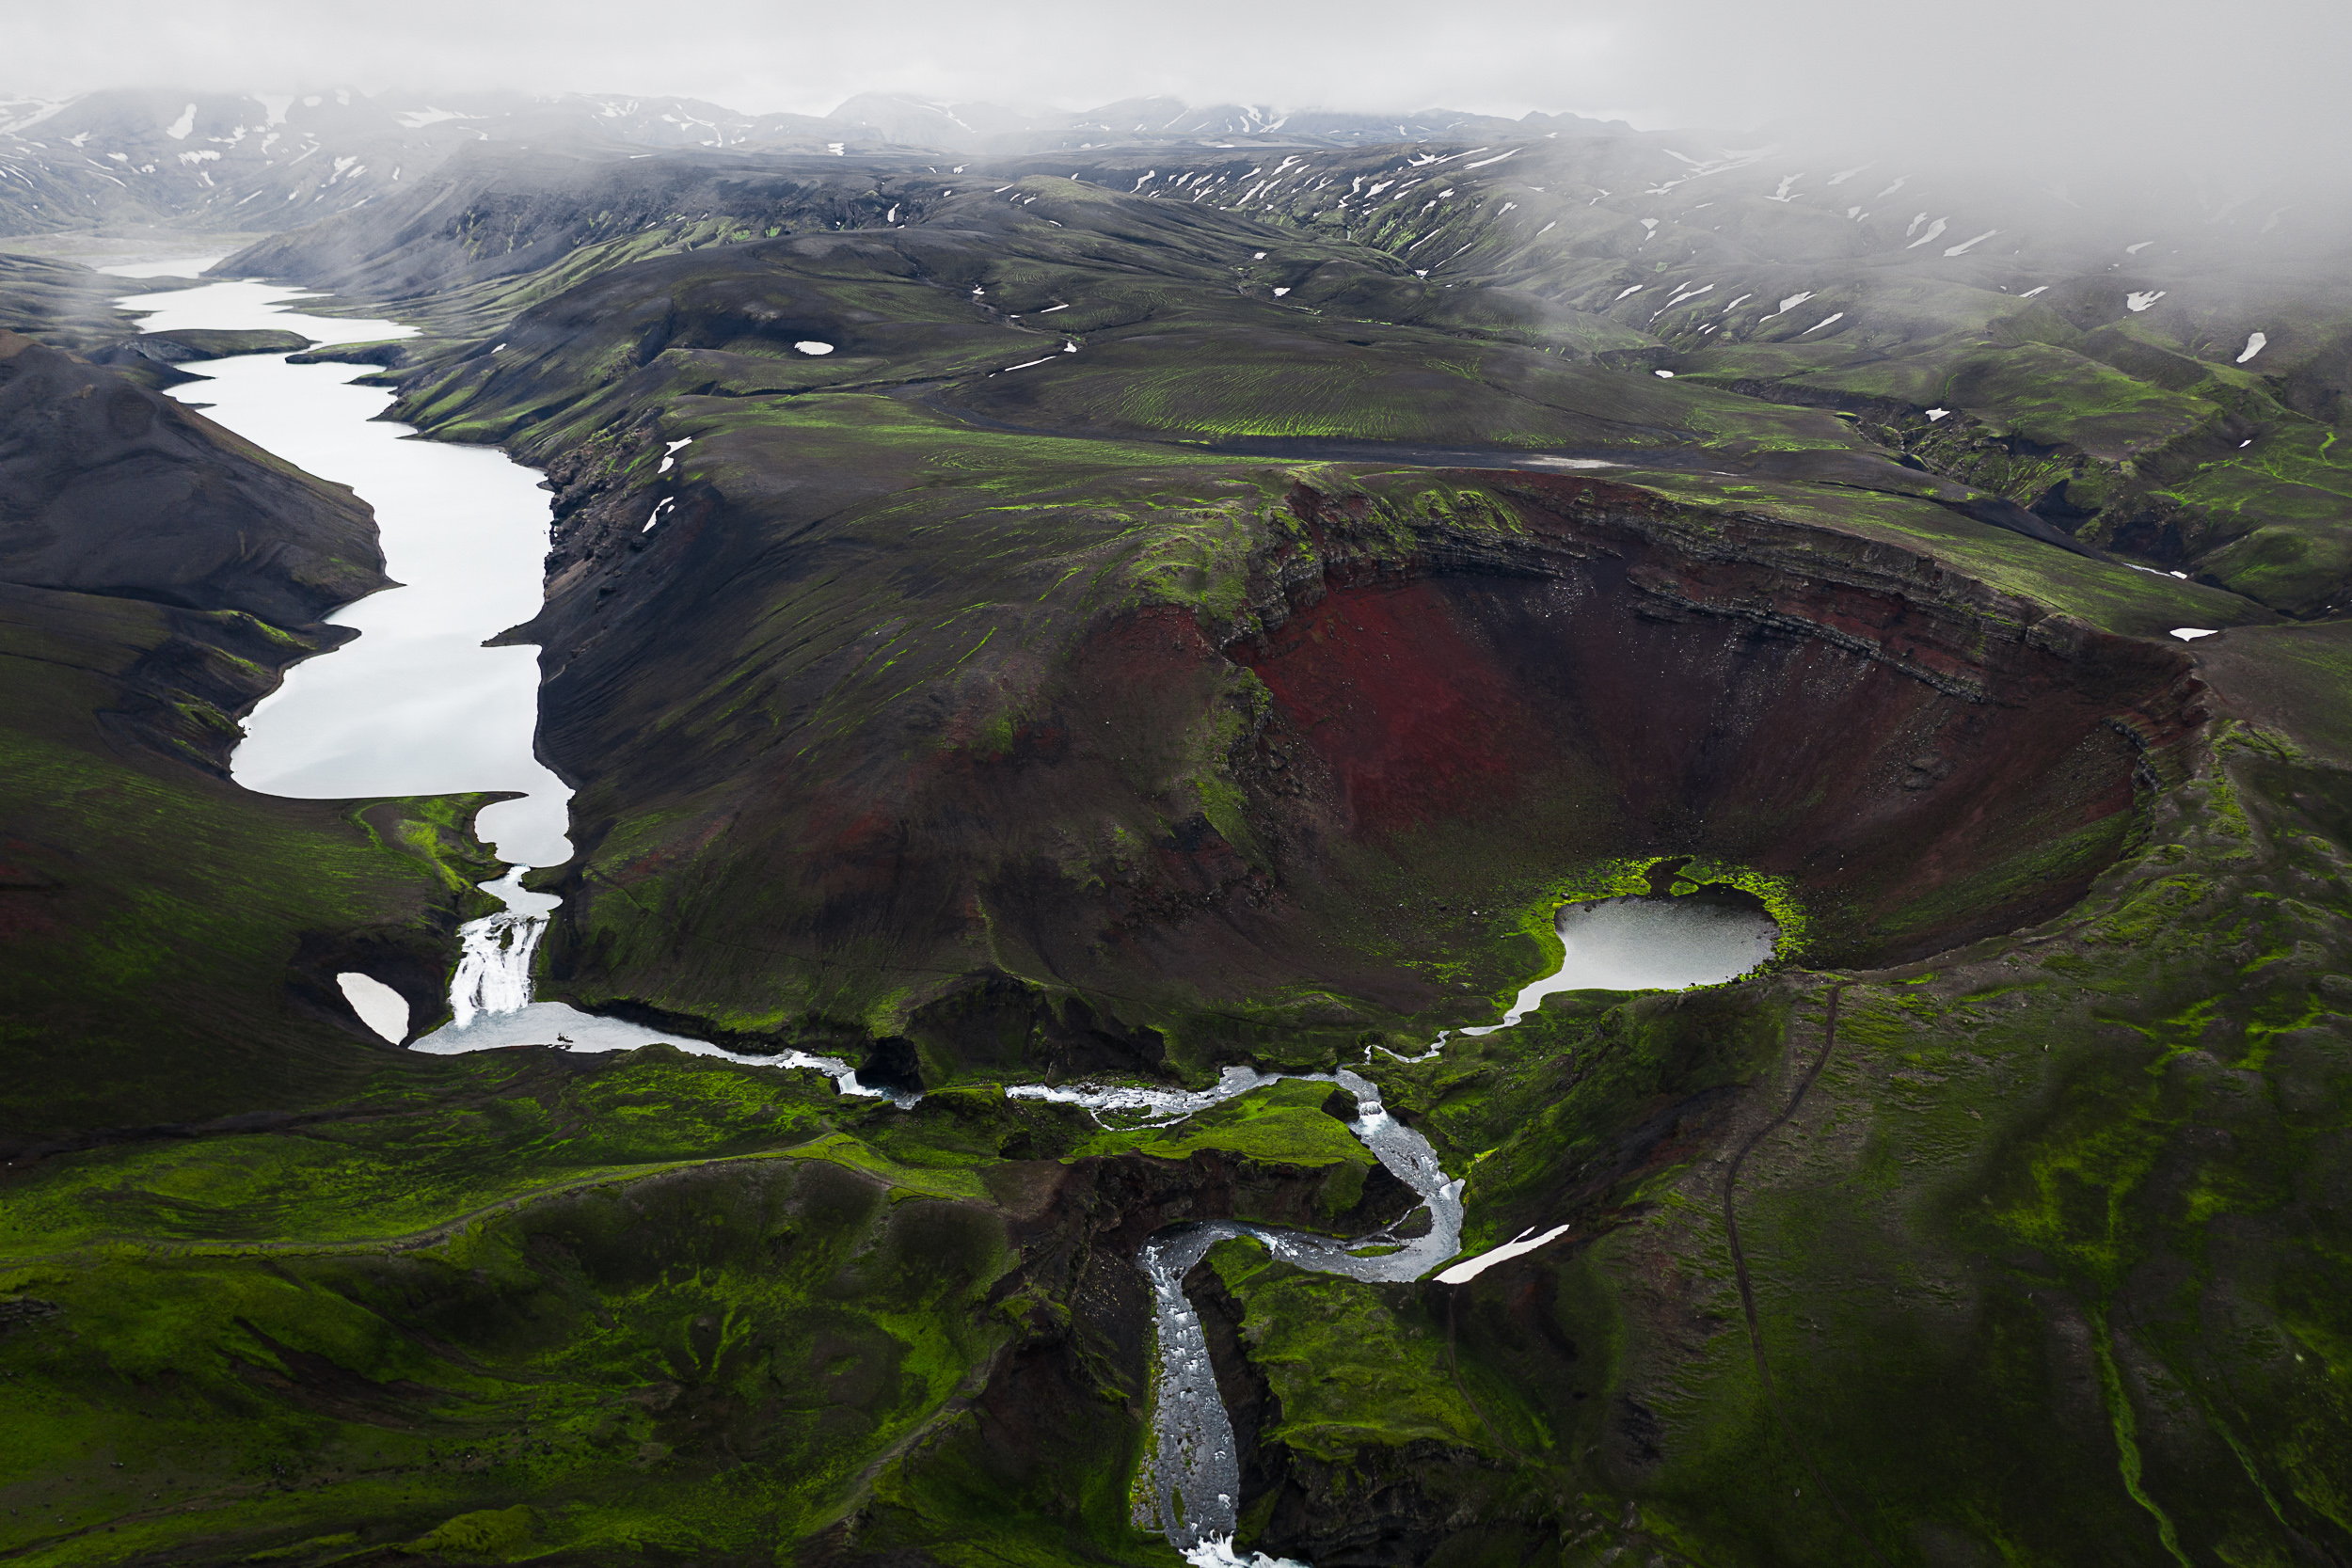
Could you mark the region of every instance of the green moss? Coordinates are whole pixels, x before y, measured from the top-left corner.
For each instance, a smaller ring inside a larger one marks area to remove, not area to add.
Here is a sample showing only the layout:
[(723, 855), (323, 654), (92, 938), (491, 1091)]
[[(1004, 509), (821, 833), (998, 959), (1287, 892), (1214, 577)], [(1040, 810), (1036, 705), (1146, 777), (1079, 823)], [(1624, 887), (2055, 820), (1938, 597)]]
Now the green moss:
[(450, 1519), (402, 1549), (413, 1555), (453, 1555), (461, 1557), (506, 1559), (522, 1554), (532, 1546), (536, 1520), (531, 1506), (519, 1504), (507, 1509), (476, 1511)]
[(1279, 1424), (1262, 1435), (1313, 1459), (1347, 1465), (1368, 1446), (1397, 1448), (1422, 1441), (1485, 1450), (1497, 1447), (1481, 1408), (1455, 1384), (1441, 1326), (1400, 1302), (1400, 1290), (1303, 1271), (1275, 1260), (1253, 1240), (1220, 1242), (1207, 1261), (1246, 1308), (1240, 1331), (1252, 1365), (1266, 1375), (1281, 1410)]

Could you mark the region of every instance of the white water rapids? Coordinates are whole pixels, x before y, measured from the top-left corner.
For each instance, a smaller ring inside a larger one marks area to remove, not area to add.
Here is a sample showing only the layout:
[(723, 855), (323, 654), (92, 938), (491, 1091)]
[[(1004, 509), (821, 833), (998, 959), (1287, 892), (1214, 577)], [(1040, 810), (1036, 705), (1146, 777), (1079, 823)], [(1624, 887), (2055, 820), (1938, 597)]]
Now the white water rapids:
[[(475, 826), (511, 870), (487, 887), (506, 908), (463, 927), (449, 1025), (413, 1043), (416, 1049), (448, 1053), (530, 1043), (600, 1052), (658, 1042), (745, 1064), (826, 1071), (845, 1093), (871, 1094), (845, 1061), (798, 1053), (742, 1054), (677, 1034), (532, 1000), (532, 959), (557, 899), (520, 888), (522, 871), (568, 860), (567, 787), (533, 754), (538, 672), (532, 648), (482, 646), (482, 641), (538, 612), (548, 518), (536, 476), (492, 449), (418, 441), (408, 428), (378, 420), (389, 394), (352, 385), (353, 366), (289, 364), (281, 354), (205, 361), (176, 395), (269, 451), (353, 490), (373, 506), (389, 575), (398, 584), (329, 617), (361, 634), (336, 651), (300, 663), (250, 717), (231, 766), (237, 782), (262, 792), (319, 800), (511, 790), (517, 798), (485, 808)], [(1146, 1241), (1136, 1260), (1152, 1284), (1158, 1341), (1151, 1493), (1138, 1513), (1200, 1568), (1300, 1568), (1234, 1549), (1241, 1466), (1200, 1325), (1181, 1281), (1217, 1241), (1248, 1235), (1296, 1266), (1369, 1281), (1411, 1282), (1455, 1257), (1462, 1238), (1462, 1180), (1448, 1178), (1426, 1138), (1386, 1113), (1377, 1087), (1356, 1071), (1278, 1075), (1232, 1067), (1208, 1090), (1127, 1085), (1012, 1085), (1008, 1094), (1078, 1104), (1119, 1126), (1168, 1122), (1289, 1077), (1338, 1084), (1358, 1098), (1354, 1134), (1423, 1201), (1431, 1224), (1415, 1238), (1386, 1230), (1350, 1240), (1224, 1220), (1170, 1227)], [(1776, 930), (1763, 916), (1677, 899), (1616, 899), (1562, 910), (1563, 965), (1526, 987), (1501, 1023), (1463, 1034), (1510, 1027), (1559, 990), (1673, 989), (1735, 978), (1771, 956)], [(236, 280), (125, 298), (146, 328), (288, 328), (326, 344), (409, 336), (399, 323), (304, 315), (299, 290)], [(398, 994), (364, 974), (342, 976), (358, 1016), (398, 1044), (406, 1018)], [(1452, 1281), (1552, 1239), (1559, 1231), (1512, 1243), (1446, 1271)], [(115, 269), (124, 276), (197, 277), (209, 260)]]

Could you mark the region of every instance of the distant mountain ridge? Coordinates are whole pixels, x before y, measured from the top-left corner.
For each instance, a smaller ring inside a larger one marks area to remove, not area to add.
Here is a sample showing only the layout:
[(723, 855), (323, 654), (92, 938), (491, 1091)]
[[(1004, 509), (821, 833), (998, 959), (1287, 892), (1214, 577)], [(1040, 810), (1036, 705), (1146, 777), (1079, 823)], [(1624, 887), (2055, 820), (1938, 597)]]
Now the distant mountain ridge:
[(1168, 97), (1126, 100), (1077, 112), (1019, 110), (987, 103), (939, 103), (886, 93), (857, 94), (824, 117), (785, 113), (753, 115), (687, 98), (579, 95), (361, 93), (348, 87), (304, 94), (227, 94), (146, 88), (103, 90), (62, 100), (0, 97), (0, 234), (30, 234), (160, 221), (226, 231), (276, 231), (363, 205), (436, 168), (458, 147), (482, 139), (588, 149), (705, 150), (841, 154), (912, 149), (1003, 155), (1151, 145), (1346, 147), (1435, 138), (1514, 140), (1633, 134), (1623, 122), (1540, 113), (1515, 119), (1434, 108), (1393, 116), (1228, 103), (1196, 107)]

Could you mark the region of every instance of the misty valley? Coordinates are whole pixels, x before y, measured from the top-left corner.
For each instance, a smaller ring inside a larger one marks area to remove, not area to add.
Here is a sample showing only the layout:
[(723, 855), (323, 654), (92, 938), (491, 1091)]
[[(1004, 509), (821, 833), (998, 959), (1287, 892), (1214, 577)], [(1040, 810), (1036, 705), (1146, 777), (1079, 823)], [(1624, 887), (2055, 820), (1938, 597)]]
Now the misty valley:
[(2279, 177), (2221, 196), (2176, 170), (2114, 177), (1848, 139), (1644, 130), (1607, 115), (1391, 114), (1129, 98), (1072, 113), (864, 93), (826, 117), (586, 94), (166, 89), (0, 100), (0, 1557), (30, 1564), (754, 1563), (806, 1567), (2313, 1563), (2352, 1562), (2352, 286), (2344, 203)]

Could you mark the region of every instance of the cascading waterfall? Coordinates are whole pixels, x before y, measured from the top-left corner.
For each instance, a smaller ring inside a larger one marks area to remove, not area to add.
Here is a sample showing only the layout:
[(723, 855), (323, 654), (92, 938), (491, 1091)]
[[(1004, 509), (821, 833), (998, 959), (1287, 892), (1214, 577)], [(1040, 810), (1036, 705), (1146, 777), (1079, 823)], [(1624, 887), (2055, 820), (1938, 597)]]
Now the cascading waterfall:
[(460, 958), (451, 987), (452, 1023), (440, 1034), (470, 1032), (479, 1020), (521, 1014), (533, 1006), (532, 962), (558, 899), (521, 887), (522, 868), (516, 868), (498, 880), (484, 885), (484, 891), (501, 898), (506, 908), (465, 924), (459, 929)]
[(532, 1000), (531, 969), (536, 948), (548, 924), (546, 915), (516, 913), (510, 911), (485, 917), (460, 927), (461, 956), (450, 993), (453, 1027), (462, 1030), (470, 1027), (479, 1014), (517, 1013)]

